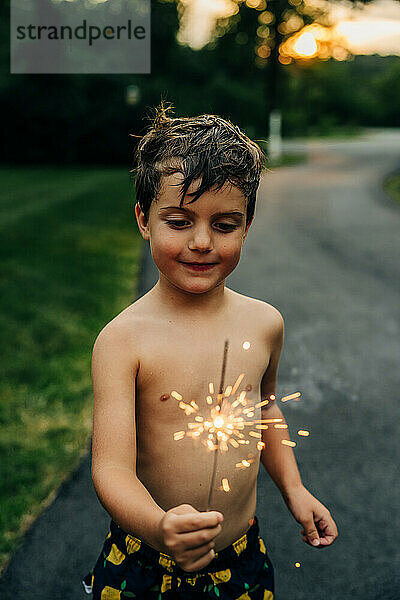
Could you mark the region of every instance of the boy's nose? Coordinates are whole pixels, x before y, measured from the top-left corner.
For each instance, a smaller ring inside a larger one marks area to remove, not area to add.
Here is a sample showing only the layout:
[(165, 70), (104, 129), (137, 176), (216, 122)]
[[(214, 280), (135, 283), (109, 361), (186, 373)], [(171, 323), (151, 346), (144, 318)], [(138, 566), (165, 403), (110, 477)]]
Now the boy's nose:
[(190, 239), (188, 245), (191, 250), (195, 249), (204, 251), (207, 250), (212, 250), (213, 246), (212, 236), (206, 227), (203, 228), (198, 228), (193, 230), (193, 234)]

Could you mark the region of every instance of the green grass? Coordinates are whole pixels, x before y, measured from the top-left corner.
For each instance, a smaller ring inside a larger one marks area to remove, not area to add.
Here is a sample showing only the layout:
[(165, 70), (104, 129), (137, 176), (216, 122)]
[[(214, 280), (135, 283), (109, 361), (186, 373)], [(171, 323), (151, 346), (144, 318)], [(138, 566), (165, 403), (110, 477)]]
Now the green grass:
[(308, 137), (312, 138), (323, 139), (334, 139), (353, 138), (357, 138), (363, 134), (363, 128), (358, 126), (346, 125), (340, 126), (336, 125), (329, 126), (325, 127), (323, 126), (318, 129), (318, 125), (315, 129), (313, 128), (308, 132)]
[(92, 424), (92, 407), (90, 365), (93, 342), (102, 327), (136, 298), (136, 285), (141, 247), (141, 239), (135, 222), (133, 188), (130, 184), (128, 169), (116, 168), (18, 168), (0, 169), (0, 230), (1, 234), (0, 257), (0, 327), (2, 338), (2, 359), (0, 366), (0, 573), (4, 568), (28, 526), (53, 499), (60, 484), (76, 467), (89, 448)]
[(400, 205), (400, 172), (390, 176), (385, 180), (384, 185), (384, 189), (388, 195), (392, 197)]

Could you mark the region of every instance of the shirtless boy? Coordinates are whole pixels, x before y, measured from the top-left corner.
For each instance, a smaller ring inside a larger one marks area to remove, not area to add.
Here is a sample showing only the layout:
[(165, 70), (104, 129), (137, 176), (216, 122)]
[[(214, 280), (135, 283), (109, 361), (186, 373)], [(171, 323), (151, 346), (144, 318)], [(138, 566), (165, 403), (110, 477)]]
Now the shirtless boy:
[[(267, 400), (248, 420), (285, 418), (274, 399), (279, 359), (283, 342), (284, 323), (280, 312), (270, 304), (238, 293), (224, 286), (226, 277), (235, 269), (254, 214), (256, 195), (264, 158), (258, 146), (230, 122), (210, 114), (192, 118), (170, 118), (162, 105), (137, 150), (135, 215), (142, 237), (148, 241), (160, 276), (154, 288), (125, 309), (103, 328), (94, 344), (92, 366), (94, 401), (92, 479), (98, 498), (111, 517), (110, 530), (96, 564), (83, 580), (87, 592), (93, 591), (94, 600), (111, 600), (131, 597), (155, 599), (198, 598), (272, 600), (274, 592), (273, 567), (258, 529), (256, 509), (257, 476), (260, 460), (279, 489), (289, 510), (302, 526), (302, 540), (321, 549), (333, 543), (338, 532), (329, 511), (302, 484), (292, 448), (280, 442), (289, 439), (288, 429), (270, 427), (261, 430), (265, 449), (257, 438), (249, 436), (250, 444), (229, 445), (228, 452), (219, 452), (210, 511), (207, 506), (214, 455), (200, 440), (186, 435), (181, 439), (173, 439), (176, 431), (187, 431), (188, 423), (210, 414), (209, 382), (218, 388), (225, 340), (230, 341), (224, 383), (233, 385), (241, 373), (245, 374), (235, 396), (223, 399), (230, 404), (243, 389), (249, 406)], [(199, 410), (188, 417), (171, 391), (177, 391), (187, 403), (194, 399)], [(251, 463), (246, 469), (235, 466), (244, 459)], [(229, 492), (221, 486), (222, 478), (229, 480)], [(251, 344), (246, 351), (243, 346), (246, 340)]]

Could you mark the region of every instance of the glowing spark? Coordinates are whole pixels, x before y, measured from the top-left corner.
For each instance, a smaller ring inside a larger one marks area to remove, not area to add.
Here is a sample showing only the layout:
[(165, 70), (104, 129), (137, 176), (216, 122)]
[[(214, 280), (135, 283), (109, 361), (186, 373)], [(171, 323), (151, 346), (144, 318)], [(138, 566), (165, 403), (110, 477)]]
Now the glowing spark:
[(214, 394), (214, 386), (212, 382), (210, 382), (209, 385), (209, 392), (210, 394)]
[(275, 423), (274, 428), (281, 429), (286, 429), (288, 428), (287, 424), (276, 424)]
[(174, 398), (178, 400), (182, 400), (183, 398), (178, 392), (174, 391), (172, 391), (171, 394)]
[(257, 449), (261, 451), (266, 447), (264, 446), (266, 446), (264, 442), (260, 441), (258, 442), (257, 443)]
[(298, 435), (305, 436), (309, 436), (310, 434), (310, 432), (306, 430), (300, 430), (296, 433), (298, 433)]
[(248, 350), (250, 347), (250, 342), (246, 341), (243, 344), (243, 348), (244, 350)]
[(195, 412), (196, 409), (189, 404), (186, 403), (182, 401), (179, 404), (180, 408), (181, 408), (184, 410), (186, 415), (188, 416), (194, 412)]
[(224, 423), (224, 419), (221, 417), (217, 417), (214, 421), (214, 425), (216, 428), (220, 428), (222, 427)]
[(294, 447), (296, 446), (296, 442), (293, 442), (289, 440), (281, 440), (281, 442), (282, 444), (287, 446)]
[(260, 402), (255, 405), (255, 408), (258, 408), (263, 406), (269, 403), (269, 400), (267, 399), (265, 400)]
[(297, 562), (293, 565), (297, 568), (299, 568), (301, 565), (301, 563), (299, 562)]
[(250, 459), (250, 460), (243, 459), (243, 460), (235, 465), (238, 468), (244, 469), (250, 467), (251, 463), (255, 462), (254, 461), (254, 459)]
[(231, 394), (231, 395), (235, 394), (240, 384), (243, 379), (245, 374), (243, 373), (241, 373), (237, 379), (232, 389)]
[(275, 395), (271, 394), (273, 395), (270, 395), (270, 400), (275, 400), (276, 396), (275, 398)]
[(241, 404), (246, 405), (247, 403), (246, 399), (245, 401), (246, 392), (244, 389), (232, 404), (232, 408), (236, 408), (237, 405), (241, 403)]
[(296, 392), (287, 396), (285, 396), (281, 398), (281, 402), (285, 402), (290, 400), (298, 398), (301, 394), (300, 392)]
[(230, 487), (229, 482), (227, 478), (223, 478), (222, 481), (222, 487), (223, 491), (228, 492), (230, 491)]

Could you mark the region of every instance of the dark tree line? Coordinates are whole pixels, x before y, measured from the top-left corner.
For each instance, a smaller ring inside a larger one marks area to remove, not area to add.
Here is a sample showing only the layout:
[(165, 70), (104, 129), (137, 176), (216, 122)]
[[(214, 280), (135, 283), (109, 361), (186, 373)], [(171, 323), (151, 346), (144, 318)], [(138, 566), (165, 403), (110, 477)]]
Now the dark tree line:
[[(229, 117), (256, 138), (266, 138), (268, 105), (271, 87), (270, 63), (255, 60), (254, 41), (258, 24), (255, 11), (242, 5), (224, 34), (199, 52), (178, 44), (175, 38), (179, 25), (175, 2), (157, 0), (152, 3), (152, 74), (145, 75), (9, 75), (9, 1), (0, 4), (0, 108), (3, 120), (1, 159), (3, 163), (118, 164), (129, 166), (136, 141), (129, 133), (140, 135), (146, 126), (149, 110), (163, 98), (174, 105), (176, 114), (182, 116), (210, 112)], [(352, 60), (341, 62), (331, 60), (307, 66), (292, 64), (282, 68), (281, 99), (284, 135), (296, 135), (326, 133), (345, 126), (400, 126), (400, 113), (397, 100), (400, 96), (400, 57), (357, 56)], [(128, 85), (137, 85), (140, 91), (140, 99), (137, 105), (129, 105), (125, 99)]]

